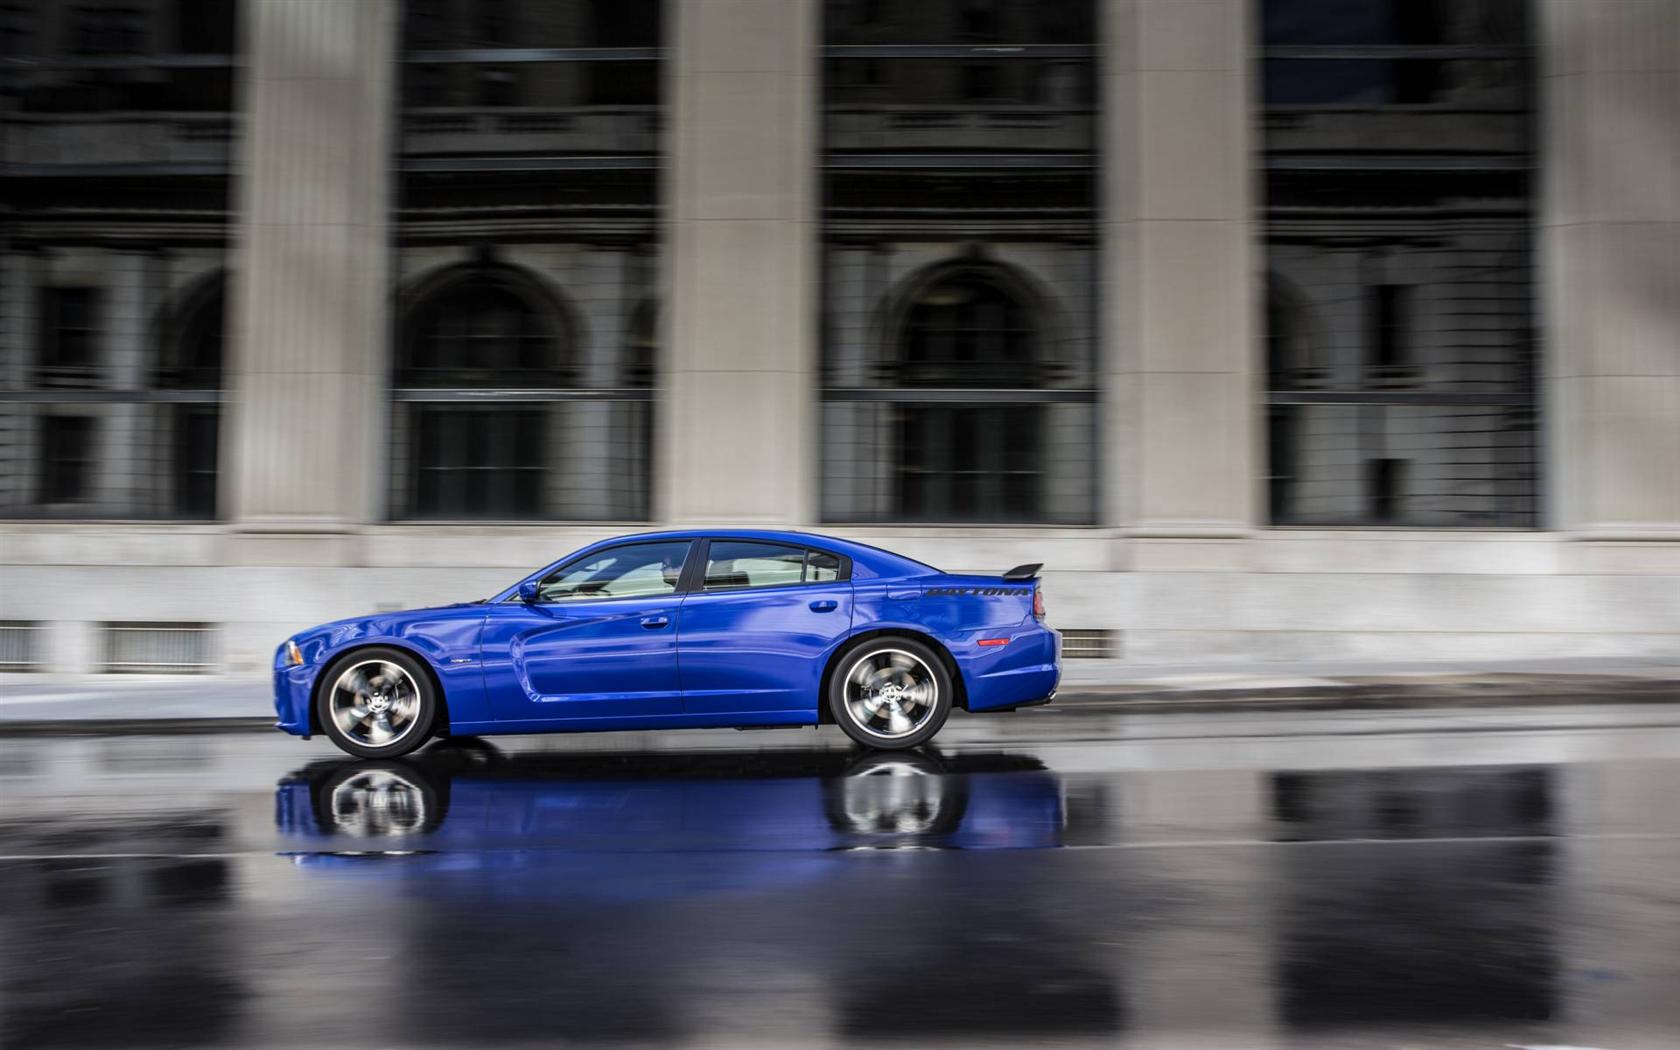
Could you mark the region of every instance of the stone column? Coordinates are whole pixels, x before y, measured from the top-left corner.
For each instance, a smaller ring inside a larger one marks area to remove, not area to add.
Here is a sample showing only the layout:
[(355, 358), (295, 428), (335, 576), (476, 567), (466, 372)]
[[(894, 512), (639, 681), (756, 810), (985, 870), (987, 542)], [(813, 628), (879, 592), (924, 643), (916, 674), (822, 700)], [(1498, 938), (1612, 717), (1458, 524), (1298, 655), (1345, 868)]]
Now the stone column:
[(1255, 363), (1259, 355), (1254, 265), (1256, 159), (1252, 148), (1251, 0), (1103, 0), (1103, 255), (1100, 312), (1103, 328), (1105, 409), (1105, 519), (1140, 536), (1194, 537), (1242, 534), (1255, 523), (1261, 454)]
[(330, 530), (366, 521), (380, 513), (383, 473), (375, 456), (383, 446), (387, 348), (387, 241), (397, 0), (244, 0), (248, 67), (240, 157), (238, 222), (222, 479), (223, 508), (235, 525), (258, 530)]
[(1675, 100), (1680, 97), (1680, 5), (1629, 0), (1554, 0), (1541, 6), (1543, 154), (1544, 349), (1546, 364), (1552, 526), (1609, 539), (1680, 538), (1680, 123), (1675, 120)]
[(663, 317), (655, 516), (673, 522), (801, 522), (814, 515), (817, 313), (816, 262), (816, 117), (820, 9), (817, 0), (669, 0), (668, 9), (670, 135), (668, 139), (666, 293), (670, 306)]

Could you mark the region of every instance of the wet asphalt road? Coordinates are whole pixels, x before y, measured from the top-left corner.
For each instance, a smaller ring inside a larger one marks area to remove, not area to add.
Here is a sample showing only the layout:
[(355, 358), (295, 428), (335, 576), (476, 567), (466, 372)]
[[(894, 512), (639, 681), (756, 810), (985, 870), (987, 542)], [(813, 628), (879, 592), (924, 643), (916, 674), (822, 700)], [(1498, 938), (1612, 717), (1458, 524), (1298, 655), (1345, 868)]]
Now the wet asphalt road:
[(1305, 1047), (1680, 1047), (1680, 709), (1646, 706), (1518, 710), (1141, 716), (1054, 710), (954, 721), (934, 754), (886, 757), (854, 752), (834, 730), (529, 738), (454, 742), (406, 762), (353, 762), (325, 745), (258, 733), (106, 737), (0, 737), (0, 1046), (541, 1046), (579, 1044)]

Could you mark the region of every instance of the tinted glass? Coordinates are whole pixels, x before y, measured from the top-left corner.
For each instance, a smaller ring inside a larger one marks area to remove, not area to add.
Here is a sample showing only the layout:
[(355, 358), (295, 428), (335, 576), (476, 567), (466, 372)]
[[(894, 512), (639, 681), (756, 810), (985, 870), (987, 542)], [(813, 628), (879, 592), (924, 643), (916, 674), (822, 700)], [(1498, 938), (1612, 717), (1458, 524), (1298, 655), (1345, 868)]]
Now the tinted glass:
[[(585, 521), (646, 519), (649, 512), (660, 232), (662, 5), (658, 0), (409, 0), (403, 6), (395, 215), (391, 510), (396, 519), (447, 517)], [(460, 451), (427, 436), (425, 427), (441, 417), (457, 431), (488, 425), (462, 401), (540, 421), (534, 448), (504, 440), (505, 430)], [(492, 479), (476, 484), (460, 471), (463, 465)]]
[(938, 0), (910, 3), (835, 0), (825, 5), (823, 234), (824, 238), (822, 517), (836, 522), (1088, 523), (1095, 516), (1097, 349), (1095, 336), (1098, 138), (1096, 11), (1093, 0)]
[(688, 540), (630, 545), (616, 547), (563, 567), (544, 579), (539, 586), (538, 601), (543, 603), (653, 596), (675, 593), (690, 544)]
[(830, 582), (839, 580), (841, 564), (839, 556), (813, 550), (807, 553), (805, 582)]
[(210, 518), (216, 512), (224, 289), (229, 260), (230, 158), (237, 153), (241, 125), (234, 90), (241, 4), (230, 0), (8, 0), (0, 3), (0, 394), (0, 518)]
[(1535, 64), (1525, 0), (1264, 0), (1265, 301), (1271, 520), (1285, 525), (1533, 526), (1539, 492), (1538, 417), (1539, 330), (1535, 318)]
[(772, 586), (800, 583), (803, 578), (805, 553), (803, 549), (775, 544), (735, 541), (715, 541), (710, 545), (703, 587), (708, 590), (721, 590)]

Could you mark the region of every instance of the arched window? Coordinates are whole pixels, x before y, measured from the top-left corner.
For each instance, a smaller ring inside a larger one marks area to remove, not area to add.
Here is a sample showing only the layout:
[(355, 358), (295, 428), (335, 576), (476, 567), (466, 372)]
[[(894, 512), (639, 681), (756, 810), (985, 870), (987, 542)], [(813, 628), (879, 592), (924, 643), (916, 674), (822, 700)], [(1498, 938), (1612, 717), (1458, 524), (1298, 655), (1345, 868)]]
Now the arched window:
[[(428, 277), (406, 297), (405, 320), (400, 330), (392, 419), (392, 514), (399, 519), (470, 520), (593, 520), (628, 517), (644, 484), (647, 435), (643, 399), (627, 395), (604, 400), (598, 394), (634, 378), (634, 363), (617, 372), (588, 368), (584, 328), (560, 294), (531, 272), (484, 257)], [(622, 451), (634, 461), (612, 471), (577, 470), (575, 464), (603, 464)], [(633, 315), (627, 338), (634, 344), (638, 325)]]
[(475, 267), (446, 275), (423, 290), (410, 310), (405, 326), (397, 375), (398, 387), (431, 388), (515, 387), (545, 388), (573, 385), (571, 331), (561, 307), (529, 277), (509, 267)]
[[(909, 521), (1029, 521), (1040, 512), (1050, 420), (1046, 405), (1029, 397), (1021, 401), (906, 401), (895, 404), (893, 518)], [(1004, 267), (989, 263), (962, 262), (937, 268), (912, 283), (900, 311), (890, 369), (894, 386), (912, 389), (941, 388), (1036, 392), (1049, 385), (1043, 311), (1025, 283)]]
[(220, 419), (219, 395), (208, 392), (220, 391), (223, 381), (227, 280), (225, 272), (216, 272), (197, 282), (164, 313), (156, 329), (158, 342), (153, 384), (160, 390), (204, 392), (161, 407), (173, 468), (170, 476), (171, 514), (185, 518), (212, 518), (216, 512)]
[(913, 290), (899, 329), (895, 367), (897, 385), (911, 387), (1035, 387), (1043, 384), (1042, 338), (1039, 313), (1020, 286), (997, 268), (967, 266), (942, 272)]

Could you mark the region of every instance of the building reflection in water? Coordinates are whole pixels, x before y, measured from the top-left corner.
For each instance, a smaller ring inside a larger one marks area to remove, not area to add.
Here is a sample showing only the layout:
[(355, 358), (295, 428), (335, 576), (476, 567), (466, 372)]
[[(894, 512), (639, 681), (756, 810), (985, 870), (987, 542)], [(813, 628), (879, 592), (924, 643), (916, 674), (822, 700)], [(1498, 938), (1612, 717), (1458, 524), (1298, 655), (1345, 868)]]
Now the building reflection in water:
[[(12, 1047), (110, 1045), (157, 1047), (219, 1046), (237, 1041), (239, 1024), (251, 995), (238, 961), (241, 943), (230, 906), (232, 871), (224, 858), (88, 858), (7, 863), (0, 881), (0, 973), (5, 974), (0, 1044)], [(133, 835), (166, 838), (173, 832), (168, 820), (154, 828), (136, 820)]]
[[(693, 1001), (726, 1002), (754, 987), (785, 1010), (804, 1010), (852, 1035), (1109, 1030), (1118, 1024), (1116, 981), (1011, 873), (973, 864), (975, 851), (1023, 852), (1060, 846), (1064, 820), (1060, 782), (1032, 758), (1001, 754), (878, 754), (832, 751), (647, 755), (503, 754), (468, 741), (403, 762), (326, 762), (289, 776), (277, 787), (277, 820), (297, 865), (339, 883), (366, 882), (418, 899), (398, 953), (420, 986), (449, 991), (414, 1004), (411, 1035), (496, 1042), (562, 1034), (571, 1039), (670, 1039), (694, 1020)], [(914, 1009), (895, 989), (917, 985)], [(469, 1015), (449, 1004), (474, 1003)]]
[[(1273, 813), (1278, 840), (1300, 844), (1277, 852), (1277, 946), (1282, 1018), (1296, 1029), (1419, 1023), (1448, 1025), (1545, 1021), (1555, 1016), (1558, 990), (1553, 886), (1559, 861), (1553, 827), (1554, 771), (1551, 767), (1394, 769), (1273, 774)], [(1411, 840), (1406, 848), (1375, 840)]]

